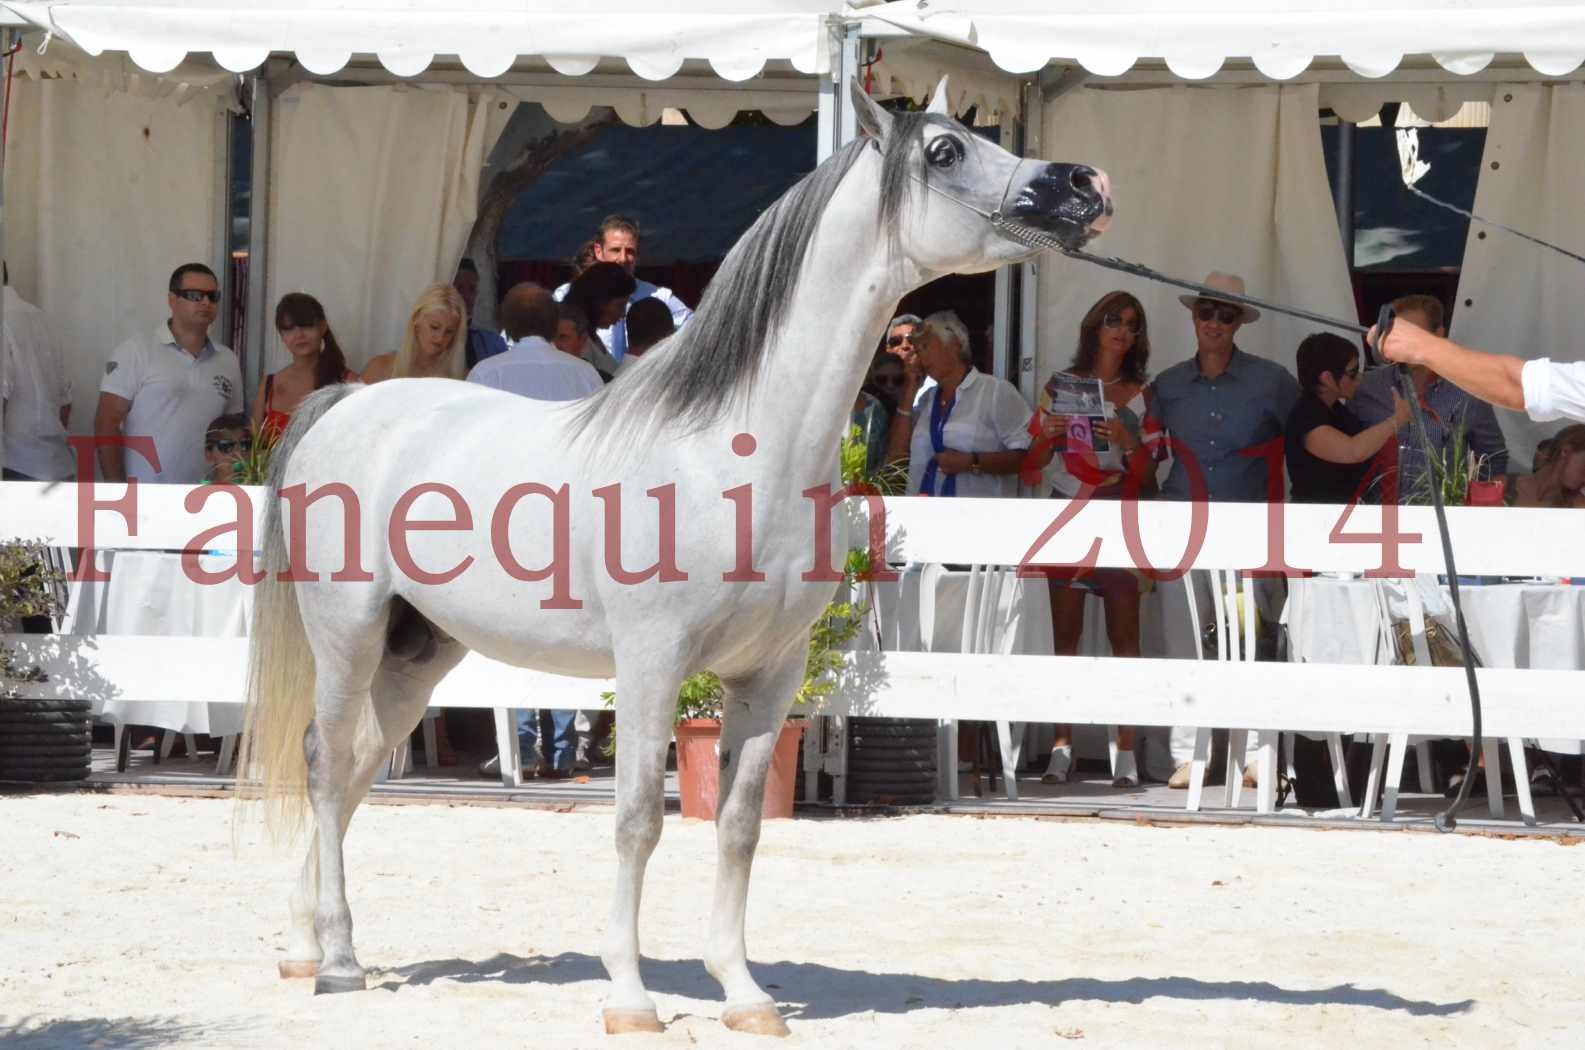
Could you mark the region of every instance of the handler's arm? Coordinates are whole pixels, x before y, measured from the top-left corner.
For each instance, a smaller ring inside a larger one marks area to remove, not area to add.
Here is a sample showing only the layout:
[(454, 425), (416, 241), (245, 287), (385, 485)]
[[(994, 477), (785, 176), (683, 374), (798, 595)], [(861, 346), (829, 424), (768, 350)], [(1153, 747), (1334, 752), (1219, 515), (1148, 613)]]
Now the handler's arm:
[[(1473, 350), (1439, 337), (1400, 319), (1392, 326), (1381, 348), (1383, 355), (1394, 362), (1425, 365), (1450, 382), (1476, 397), (1495, 405), (1521, 411), (1526, 407), (1522, 377), (1523, 360), (1516, 357)], [(1374, 326), (1367, 338), (1373, 345), (1377, 340)]]

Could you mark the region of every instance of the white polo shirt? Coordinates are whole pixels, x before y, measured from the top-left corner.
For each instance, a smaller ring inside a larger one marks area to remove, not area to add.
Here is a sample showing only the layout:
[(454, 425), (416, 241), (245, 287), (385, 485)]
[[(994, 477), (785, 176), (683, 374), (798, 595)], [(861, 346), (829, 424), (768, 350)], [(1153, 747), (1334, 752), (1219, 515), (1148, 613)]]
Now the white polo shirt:
[(1526, 411), (1532, 419), (1545, 422), (1566, 418), (1585, 422), (1585, 362), (1555, 363), (1547, 359), (1528, 360), (1522, 367), (1521, 380)]
[(60, 345), (43, 312), (7, 286), (4, 290), (4, 345), (0, 371), (0, 398), (5, 399), (3, 457), (4, 467), (35, 479), (52, 481), (72, 477), (75, 465), (74, 455), (66, 443), (67, 432), (60, 420), (60, 407), (72, 404), (73, 387), (65, 371)]
[(577, 400), (601, 389), (604, 383), (595, 368), (586, 362), (563, 352), (539, 336), (529, 336), (512, 344), (506, 352), (483, 359), (468, 374), (467, 381), (531, 398), (550, 401)]
[[(1029, 449), (1032, 440), (1027, 427), (1034, 412), (1012, 384), (970, 368), (955, 395), (955, 402), (943, 428), (944, 449), (984, 453)], [(919, 495), (928, 464), (935, 455), (930, 431), (932, 407), (937, 396), (937, 383), (929, 379), (918, 392), (914, 402), (907, 496)], [(956, 474), (955, 495), (965, 497), (1016, 497), (1018, 475), (976, 475), (966, 471)], [(938, 470), (931, 495), (939, 495), (948, 476)]]
[(202, 480), (206, 470), (203, 443), (208, 423), (223, 414), (243, 411), (243, 392), (239, 360), (231, 349), (208, 340), (196, 358), (177, 344), (167, 321), (144, 334), (130, 338), (111, 353), (100, 386), (101, 392), (123, 397), (132, 403), (122, 431), (125, 436), (152, 436), (162, 469), (158, 471), (141, 455), (128, 449), (125, 456), (127, 478), (141, 481), (195, 484)]

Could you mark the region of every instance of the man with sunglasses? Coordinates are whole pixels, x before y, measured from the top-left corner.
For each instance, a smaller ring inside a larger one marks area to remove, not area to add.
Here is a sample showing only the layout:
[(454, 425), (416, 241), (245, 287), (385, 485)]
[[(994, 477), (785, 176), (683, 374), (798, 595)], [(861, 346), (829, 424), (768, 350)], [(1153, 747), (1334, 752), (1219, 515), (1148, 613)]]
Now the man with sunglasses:
[[(1201, 478), (1207, 498), (1214, 501), (1260, 502), (1268, 500), (1266, 458), (1249, 451), (1283, 434), (1286, 421), (1300, 394), (1296, 378), (1280, 364), (1247, 354), (1234, 344), (1238, 330), (1261, 317), (1255, 308), (1208, 295), (1179, 297), (1191, 312), (1196, 342), (1196, 356), (1162, 371), (1149, 389), (1147, 430), (1165, 430), (1173, 437), (1172, 466), (1162, 489), (1163, 498), (1187, 500), (1199, 495)], [(1214, 271), (1203, 282), (1207, 287), (1237, 295), (1245, 294), (1242, 277)]]
[(206, 477), (205, 436), (210, 421), (218, 416), (243, 411), (243, 392), (239, 361), (232, 350), (209, 339), (209, 329), (218, 314), (219, 284), (213, 270), (201, 263), (187, 263), (174, 270), (168, 285), (169, 319), (118, 346), (106, 363), (94, 425), (96, 439), (110, 439), (119, 436), (153, 438), (159, 468), (138, 453), (104, 442), (97, 450), (101, 480), (114, 482), (130, 480), (194, 484)]
[[(1165, 431), (1173, 438), (1167, 451), (1173, 460), (1161, 497), (1180, 500), (1202, 499), (1230, 502), (1264, 502), (1274, 496), (1268, 493), (1268, 457), (1255, 449), (1283, 436), (1287, 421), (1301, 393), (1296, 378), (1280, 364), (1245, 353), (1234, 342), (1239, 329), (1261, 317), (1255, 308), (1216, 297), (1214, 293), (1179, 297), (1190, 311), (1196, 340), (1196, 356), (1162, 371), (1147, 390), (1146, 433)], [(1196, 732), (1188, 727), (1177, 727), (1171, 732), (1169, 751), (1180, 764), (1167, 783), (1174, 788), (1188, 787)], [(1274, 623), (1281, 604), (1280, 581), (1254, 580), (1255, 603), (1268, 623)], [(1187, 618), (1168, 618), (1168, 649), (1179, 656), (1198, 649), (1202, 640), (1188, 636)], [(1210, 289), (1243, 296), (1245, 287), (1242, 277), (1217, 271), (1202, 282)], [(1219, 730), (1207, 783), (1220, 782), (1226, 750)], [(1205, 609), (1214, 598), (1197, 586), (1197, 604)], [(1196, 587), (1192, 574), (1173, 586)], [(1284, 497), (1280, 473), (1274, 499), (1280, 502)], [(1182, 608), (1169, 596), (1167, 606)]]
[(911, 314), (902, 314), (893, 318), (889, 324), (884, 342), (884, 349), (889, 353), (906, 361), (911, 357), (914, 350), (913, 337), (922, 321), (918, 316)]

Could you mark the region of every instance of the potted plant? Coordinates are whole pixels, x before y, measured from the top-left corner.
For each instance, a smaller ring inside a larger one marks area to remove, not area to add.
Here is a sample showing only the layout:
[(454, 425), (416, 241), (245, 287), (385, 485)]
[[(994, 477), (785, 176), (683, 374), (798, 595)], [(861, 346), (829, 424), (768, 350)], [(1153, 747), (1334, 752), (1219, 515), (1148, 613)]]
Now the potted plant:
[[(686, 679), (679, 690), (674, 721), (682, 815), (690, 819), (714, 820), (719, 789), (719, 751), (721, 704), (726, 692), (718, 676), (708, 669)], [(849, 550), (841, 582), (833, 598), (811, 628), (804, 679), (794, 699), (794, 708), (807, 706), (832, 692), (844, 663), (843, 649), (857, 636), (868, 613), (868, 606), (854, 601), (855, 588), (868, 578), (870, 569), (867, 550)], [(784, 725), (776, 743), (766, 785), (762, 815), (770, 819), (791, 817), (804, 721), (792, 716)], [(842, 446), (843, 481), (853, 487), (863, 483), (862, 474), (850, 469), (856, 461), (861, 472), (865, 457), (857, 426)], [(601, 694), (608, 707), (614, 705), (615, 693)], [(617, 746), (614, 732), (607, 744), (608, 754)]]
[[(49, 680), (39, 666), (23, 664), (9, 647), (0, 645), (0, 781), (55, 782), (87, 779), (91, 768), (90, 702), (85, 700), (33, 699), (22, 697), (19, 686)], [(16, 630), (27, 617), (52, 617), (59, 609), (58, 591), (64, 576), (50, 566), (45, 546), (37, 542), (7, 541), (0, 544), (0, 634)]]

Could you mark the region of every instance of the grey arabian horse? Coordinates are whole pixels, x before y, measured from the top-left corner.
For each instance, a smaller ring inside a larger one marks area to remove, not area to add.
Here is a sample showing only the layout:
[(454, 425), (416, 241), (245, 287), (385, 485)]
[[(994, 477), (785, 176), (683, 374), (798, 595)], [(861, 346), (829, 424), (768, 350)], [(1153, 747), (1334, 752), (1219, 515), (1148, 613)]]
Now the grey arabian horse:
[(836, 478), (835, 453), (877, 339), (901, 296), (941, 274), (987, 270), (1034, 254), (992, 225), (1006, 218), (1075, 247), (1097, 234), (1112, 214), (1106, 175), (1088, 167), (1016, 158), (947, 117), (942, 86), (927, 113), (890, 114), (852, 86), (864, 136), (832, 156), (766, 211), (729, 253), (691, 322), (588, 401), (567, 405), (536, 402), (450, 380), (416, 379), (326, 389), (303, 403), (273, 457), (263, 548), (269, 576), (256, 597), (244, 775), (280, 832), (311, 809), (318, 831), (291, 899), (292, 935), (282, 976), (314, 976), (316, 993), (364, 989), (365, 973), (354, 953), (341, 845), (351, 817), (392, 747), (416, 726), (436, 684), (470, 649), (500, 662), (571, 676), (615, 678), (621, 741), (616, 770), (618, 879), (602, 958), (613, 981), (603, 1018), (609, 1033), (660, 1029), (639, 969), (638, 917), (645, 866), (662, 830), (664, 770), (679, 683), (707, 667), (724, 681), (716, 888), (704, 962), (725, 992), (724, 1024), (739, 1031), (786, 1034), (774, 1001), (750, 976), (743, 937), (747, 892), (770, 753), (804, 672), (809, 628), (833, 593), (836, 572), (817, 567), (816, 518), (830, 513)]

